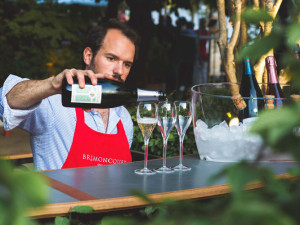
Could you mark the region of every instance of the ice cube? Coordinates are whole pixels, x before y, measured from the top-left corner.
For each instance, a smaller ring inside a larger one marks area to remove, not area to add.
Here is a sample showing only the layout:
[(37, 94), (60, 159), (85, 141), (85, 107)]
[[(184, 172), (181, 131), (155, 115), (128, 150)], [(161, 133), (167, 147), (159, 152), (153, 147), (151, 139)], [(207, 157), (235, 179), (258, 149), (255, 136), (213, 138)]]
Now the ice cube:
[(198, 119), (197, 124), (200, 124), (198, 125), (200, 126), (197, 125), (195, 129), (194, 129), (196, 140), (197, 141), (203, 140), (207, 140), (210, 136), (210, 133), (208, 128), (207, 130), (207, 125), (202, 121), (201, 123)]
[(230, 132), (234, 134), (236, 134), (243, 131), (243, 127), (236, 125), (230, 127)]
[(221, 126), (225, 128), (229, 128), (229, 127), (226, 121), (225, 120), (218, 125)]
[(233, 126), (229, 127), (225, 121), (217, 125), (212, 128), (208, 128), (205, 122), (198, 120), (196, 129), (194, 129), (195, 132), (196, 142), (200, 157), (202, 159), (213, 161), (224, 161), (222, 162), (237, 161), (243, 159), (252, 160), (256, 157), (259, 146), (262, 142), (260, 136), (251, 134), (247, 132), (251, 124), (255, 120), (247, 120), (244, 125), (242, 122), (239, 126)]
[(224, 123), (219, 124), (221, 125), (215, 125), (215, 126), (211, 128), (211, 135), (213, 135), (217, 142), (218, 141), (226, 141), (226, 139), (227, 139), (229, 135), (228, 136), (229, 132), (229, 128), (227, 124), (226, 125), (225, 127)]
[(245, 125), (249, 125), (255, 121), (256, 119), (257, 121), (257, 117), (251, 117), (249, 118), (243, 119), (243, 124)]
[(198, 119), (196, 123), (197, 128), (207, 129), (208, 127), (208, 126), (205, 122), (200, 119)]

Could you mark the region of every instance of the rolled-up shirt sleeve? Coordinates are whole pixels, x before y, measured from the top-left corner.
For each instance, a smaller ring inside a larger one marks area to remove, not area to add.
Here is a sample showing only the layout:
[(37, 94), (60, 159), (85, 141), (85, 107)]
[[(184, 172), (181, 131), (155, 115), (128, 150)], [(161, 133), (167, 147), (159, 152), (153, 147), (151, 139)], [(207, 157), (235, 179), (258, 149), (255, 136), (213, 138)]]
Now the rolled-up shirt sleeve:
[(13, 87), (17, 84), (28, 79), (19, 77), (14, 75), (9, 75), (4, 84), (2, 88), (1, 94), (0, 105), (0, 116), (3, 122), (5, 130), (10, 130), (18, 126), (26, 130), (27, 130), (25, 126), (25, 121), (37, 108), (40, 104), (40, 103), (37, 104), (32, 107), (29, 108), (24, 110), (16, 109), (12, 109), (7, 102), (7, 100), (6, 96)]

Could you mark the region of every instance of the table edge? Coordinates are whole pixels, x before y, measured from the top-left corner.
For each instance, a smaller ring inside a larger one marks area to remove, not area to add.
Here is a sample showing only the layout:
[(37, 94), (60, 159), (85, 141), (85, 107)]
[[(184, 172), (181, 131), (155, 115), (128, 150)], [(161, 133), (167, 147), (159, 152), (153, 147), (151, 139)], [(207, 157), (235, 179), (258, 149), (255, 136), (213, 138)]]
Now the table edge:
[[(136, 196), (127, 196), (125, 197), (121, 197), (102, 199), (91, 200), (61, 203), (46, 204), (44, 207), (37, 209), (32, 210), (29, 212), (29, 216), (35, 219), (43, 218), (47, 218), (59, 216), (63, 216), (69, 213), (73, 207), (78, 206), (89, 206), (93, 207), (95, 213), (101, 213), (113, 211), (123, 210), (146, 206), (150, 204), (140, 198)], [(156, 203), (160, 202), (164, 199), (168, 198), (176, 200), (197, 199), (213, 197), (216, 197), (230, 193), (231, 189), (229, 184), (218, 185), (191, 189), (168, 192), (150, 194), (146, 195)], [(263, 186), (263, 183), (258, 181), (259, 182), (253, 182), (247, 185), (246, 190), (250, 190), (264, 187)], [(281, 179), (290, 179), (294, 177), (289, 174), (284, 172), (284, 174), (276, 175), (276, 178)]]
[(7, 160), (13, 160), (20, 159), (33, 158), (33, 156), (32, 152), (27, 152), (29, 153), (25, 153), (9, 154), (2, 155), (1, 154), (0, 159)]

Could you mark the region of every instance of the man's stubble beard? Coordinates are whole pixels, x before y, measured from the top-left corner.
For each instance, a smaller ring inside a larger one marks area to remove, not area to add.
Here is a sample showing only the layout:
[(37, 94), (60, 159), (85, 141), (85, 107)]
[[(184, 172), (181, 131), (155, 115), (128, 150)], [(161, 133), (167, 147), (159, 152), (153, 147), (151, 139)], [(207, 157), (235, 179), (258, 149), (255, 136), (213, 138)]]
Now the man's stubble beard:
[[(93, 71), (95, 74), (98, 73), (95, 68), (94, 58), (92, 58), (91, 63), (89, 66), (86, 66), (86, 69), (89, 70)], [(112, 76), (120, 82), (124, 83), (125, 81), (126, 80), (122, 80), (120, 75), (118, 74), (113, 74)]]
[(86, 70), (90, 70), (94, 72), (94, 73), (98, 73), (95, 71), (95, 67), (94, 58), (92, 58), (90, 65), (86, 65)]

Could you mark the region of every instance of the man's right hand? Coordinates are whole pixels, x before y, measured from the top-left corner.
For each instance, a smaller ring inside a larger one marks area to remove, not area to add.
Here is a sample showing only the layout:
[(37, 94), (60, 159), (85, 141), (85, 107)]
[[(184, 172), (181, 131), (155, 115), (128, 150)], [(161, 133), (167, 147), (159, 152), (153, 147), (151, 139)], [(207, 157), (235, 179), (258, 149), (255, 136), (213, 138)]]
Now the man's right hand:
[(53, 78), (52, 83), (53, 88), (58, 91), (57, 92), (57, 93), (61, 93), (61, 88), (63, 79), (66, 78), (67, 81), (69, 85), (73, 85), (73, 77), (77, 77), (80, 89), (85, 87), (85, 78), (86, 76), (90, 78), (92, 85), (97, 85), (97, 80), (98, 78), (115, 80), (116, 81), (120, 81), (117, 77), (112, 74), (105, 74), (95, 73), (91, 70), (84, 70), (70, 69), (66, 69)]

